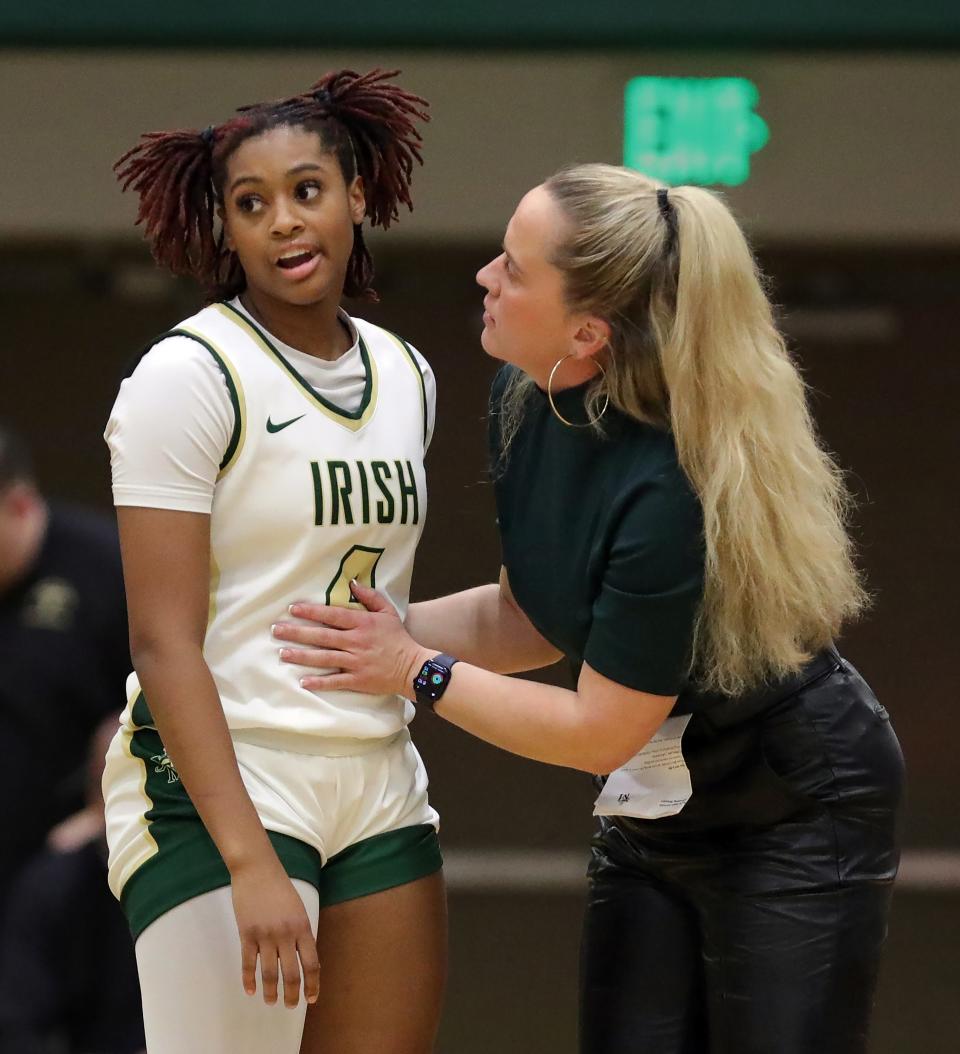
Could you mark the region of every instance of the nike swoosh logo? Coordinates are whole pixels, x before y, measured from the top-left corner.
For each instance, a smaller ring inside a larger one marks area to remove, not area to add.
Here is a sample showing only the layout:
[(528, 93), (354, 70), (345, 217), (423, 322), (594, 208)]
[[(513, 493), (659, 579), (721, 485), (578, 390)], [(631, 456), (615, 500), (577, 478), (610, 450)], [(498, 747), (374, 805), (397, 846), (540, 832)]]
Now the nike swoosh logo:
[(290, 425), (294, 424), (306, 415), (302, 414), (297, 417), (277, 424), (272, 423), (269, 417), (266, 426), (267, 432), (272, 434), (279, 432)]

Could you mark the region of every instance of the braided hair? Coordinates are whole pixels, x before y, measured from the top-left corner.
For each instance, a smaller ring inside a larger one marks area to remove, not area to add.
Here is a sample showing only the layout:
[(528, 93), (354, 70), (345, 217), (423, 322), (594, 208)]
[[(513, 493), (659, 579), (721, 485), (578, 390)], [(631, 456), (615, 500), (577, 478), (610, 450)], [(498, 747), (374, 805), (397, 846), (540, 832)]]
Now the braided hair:
[[(223, 228), (216, 225), (217, 209), (222, 205), (227, 163), (241, 143), (278, 126), (298, 127), (318, 133), (324, 148), (336, 156), (347, 186), (359, 175), (365, 186), (366, 214), (372, 226), (386, 228), (398, 218), (401, 203), (412, 211), (410, 187), (414, 162), (422, 164), (421, 137), (414, 120), (429, 120), (424, 99), (388, 82), (400, 72), (375, 69), (363, 75), (347, 69), (327, 73), (306, 92), (280, 100), (241, 107), (230, 121), (204, 129), (147, 133), (113, 165), (124, 191), (131, 187), (139, 196), (138, 225), (142, 223), (155, 260), (176, 274), (192, 276), (203, 285), (212, 300), (230, 299), (246, 289), (246, 279), (237, 256), (226, 248)], [(359, 224), (354, 226), (354, 243), (347, 267), (344, 294), (375, 301), (373, 262)]]

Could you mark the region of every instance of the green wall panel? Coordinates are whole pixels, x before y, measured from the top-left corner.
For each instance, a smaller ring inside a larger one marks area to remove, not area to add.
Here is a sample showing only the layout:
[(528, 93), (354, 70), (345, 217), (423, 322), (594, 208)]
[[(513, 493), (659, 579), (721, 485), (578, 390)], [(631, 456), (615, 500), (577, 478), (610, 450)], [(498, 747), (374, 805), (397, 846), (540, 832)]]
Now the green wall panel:
[(953, 0), (852, 0), (807, 0), (803, 3), (766, 0), (741, 0), (737, 3), (688, 0), (652, 3), (633, 0), (543, 0), (531, 3), (518, 0), (379, 0), (325, 3), (315, 0), (168, 0), (159, 3), (130, 0), (0, 0), (0, 47), (126, 46), (131, 47), (332, 47), (561, 48), (568, 49), (662, 47), (755, 48), (960, 48), (960, 4)]

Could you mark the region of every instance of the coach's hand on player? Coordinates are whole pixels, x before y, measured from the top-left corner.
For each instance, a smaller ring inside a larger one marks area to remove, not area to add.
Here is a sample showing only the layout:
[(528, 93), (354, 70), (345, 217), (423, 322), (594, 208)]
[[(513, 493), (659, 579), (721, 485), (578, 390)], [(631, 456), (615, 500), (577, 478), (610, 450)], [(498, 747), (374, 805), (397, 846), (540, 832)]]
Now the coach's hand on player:
[(277, 1002), (279, 985), (282, 977), (284, 1006), (293, 1009), (299, 1004), (301, 984), (307, 1003), (315, 1003), (319, 992), (319, 965), (315, 939), (303, 902), (276, 856), (272, 858), (253, 859), (231, 869), (232, 898), (240, 936), (242, 984), (247, 995), (256, 995), (256, 966), (259, 958), (264, 1002), (271, 1005)]
[(432, 658), (435, 653), (420, 646), (406, 631), (397, 611), (386, 597), (375, 590), (353, 581), (350, 591), (363, 608), (329, 606), (303, 602), (291, 605), (290, 612), (294, 617), (309, 620), (317, 625), (308, 625), (280, 622), (273, 627), (274, 637), (291, 645), (280, 650), (281, 661), (323, 672), (305, 673), (300, 682), (303, 687), (313, 690), (349, 690), (372, 694), (411, 694), (413, 679), (426, 659)]

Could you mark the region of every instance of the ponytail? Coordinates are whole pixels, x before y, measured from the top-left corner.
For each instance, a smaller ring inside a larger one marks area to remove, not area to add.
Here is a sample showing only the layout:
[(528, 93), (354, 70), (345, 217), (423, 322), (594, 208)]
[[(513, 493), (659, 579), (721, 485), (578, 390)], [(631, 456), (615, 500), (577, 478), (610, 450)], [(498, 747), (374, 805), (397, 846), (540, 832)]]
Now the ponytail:
[(851, 503), (838, 467), (817, 442), (804, 384), (778, 330), (755, 263), (740, 228), (719, 198), (700, 188), (684, 187), (669, 192), (677, 220), (678, 268), (674, 317), (659, 311), (653, 316), (670, 403), (671, 424), (680, 462), (703, 506), (707, 565), (704, 597), (696, 631), (695, 654), (704, 678), (718, 690), (733, 694), (745, 689), (758, 674), (777, 678), (795, 670), (838, 631), (842, 622), (862, 609), (866, 598), (853, 563), (851, 543), (845, 527)]
[(222, 248), (221, 239), (214, 234), (215, 194), (212, 180), (214, 144), (217, 131), (211, 127), (202, 131), (194, 130), (145, 133), (138, 144), (123, 154), (114, 166), (123, 191), (132, 188), (140, 198), (136, 225), (142, 224), (156, 261), (178, 275), (205, 275), (214, 272)]
[[(703, 689), (733, 695), (796, 670), (866, 604), (846, 528), (850, 502), (841, 473), (817, 441), (802, 380), (776, 328), (759, 272), (739, 226), (717, 195), (697, 187), (666, 188), (638, 172), (606, 165), (581, 165), (558, 173), (544, 184), (568, 220), (568, 232), (553, 261), (564, 275), (567, 307), (604, 317), (612, 330), (601, 375), (587, 391), (588, 411), (607, 398), (624, 416), (672, 431), (680, 463), (702, 504), (706, 558), (705, 590), (695, 629), (691, 674)], [(501, 403), (501, 464), (521, 422), (532, 381), (516, 370)]]

